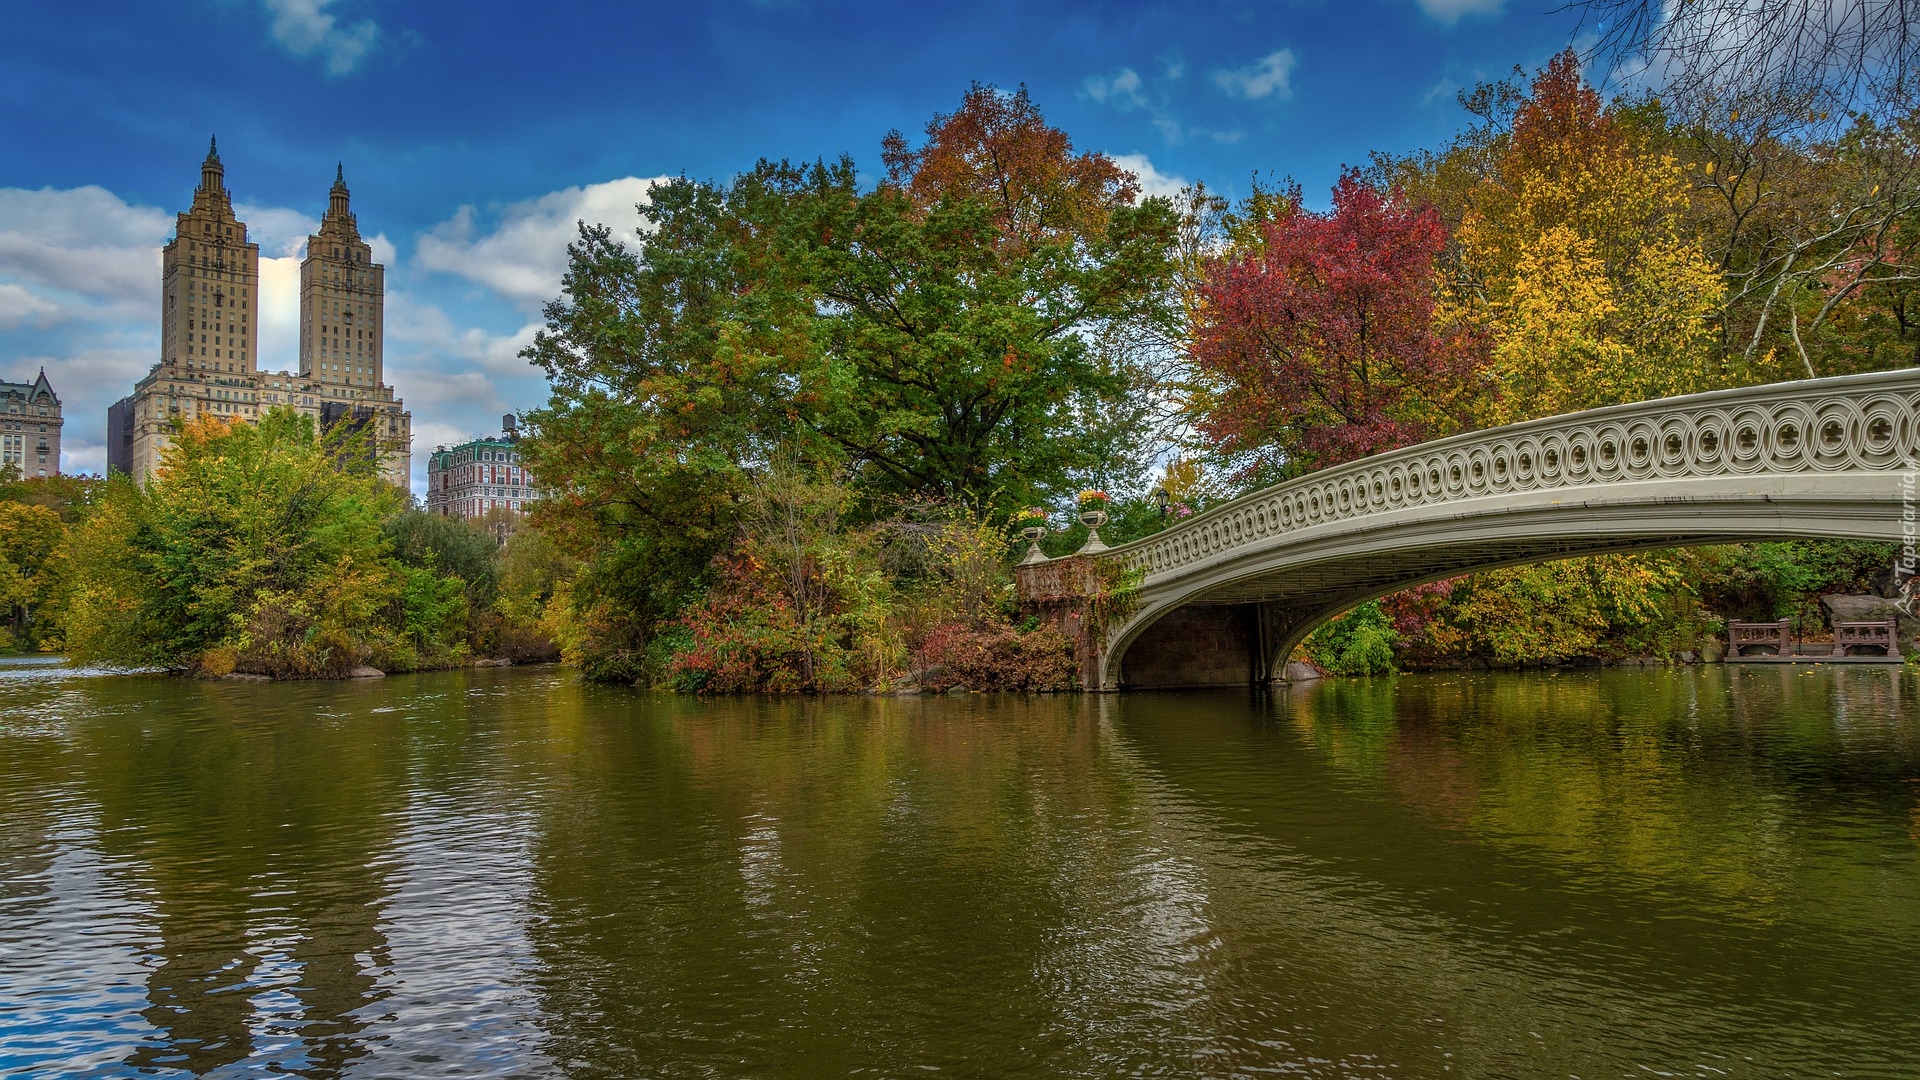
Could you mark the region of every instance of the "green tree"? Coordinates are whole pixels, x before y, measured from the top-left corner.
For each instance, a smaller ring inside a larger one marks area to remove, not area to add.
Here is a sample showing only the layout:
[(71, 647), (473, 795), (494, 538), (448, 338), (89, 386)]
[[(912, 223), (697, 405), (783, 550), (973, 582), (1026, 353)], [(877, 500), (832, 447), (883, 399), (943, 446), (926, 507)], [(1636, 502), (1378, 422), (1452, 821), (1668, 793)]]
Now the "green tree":
[(0, 501), (0, 617), (6, 621), (0, 629), (0, 647), (31, 647), (54, 638), (58, 621), (47, 617), (58, 610), (57, 603), (63, 584), (65, 530), (58, 515), (46, 506)]
[(499, 593), (496, 563), (499, 547), (491, 533), (463, 519), (407, 507), (388, 518), (381, 526), (395, 558), (403, 565), (457, 578), (464, 584), (468, 601), (476, 611), (491, 607)]
[(992, 513), (1072, 490), (1079, 479), (1123, 458), (1142, 371), (1110, 332), (1121, 323), (1175, 319), (1171, 277), (1178, 218), (1165, 199), (1139, 199), (1134, 179), (1102, 155), (1075, 152), (1064, 134), (1048, 126), (1026, 96), (975, 86), (954, 115), (937, 117), (917, 150), (897, 133), (886, 140), (887, 181), (863, 190), (851, 160), (802, 166), (765, 162), (726, 185), (681, 180), (656, 187), (643, 211), (652, 230), (636, 252), (599, 227), (583, 227), (558, 299), (528, 356), (550, 375), (551, 404), (530, 416), (529, 465), (555, 490), (535, 518), (565, 552), (583, 561), (574, 586), (580, 660), (606, 676), (639, 674), (650, 634), (701, 592), (714, 558), (732, 546), (750, 490), (775, 456), (846, 473), (857, 500), (930, 496)]
[(1394, 649), (1397, 638), (1392, 621), (1379, 601), (1368, 601), (1334, 618), (1315, 630), (1304, 643), (1305, 652), (1318, 666), (1330, 673), (1340, 675), (1371, 675), (1392, 673), (1399, 669)]
[(391, 560), (380, 524), (402, 504), (403, 494), (380, 479), (376, 457), (366, 452), (362, 435), (343, 428), (321, 437), (311, 419), (288, 410), (270, 410), (254, 424), (207, 418), (177, 428), (155, 477), (143, 486), (117, 476), (70, 544), (75, 586), (68, 626), (68, 648), (79, 660), (222, 673), (236, 668), (278, 676), (337, 675), (371, 660), (397, 667), (414, 666), (448, 650), (446, 608), (461, 592), (426, 583)]

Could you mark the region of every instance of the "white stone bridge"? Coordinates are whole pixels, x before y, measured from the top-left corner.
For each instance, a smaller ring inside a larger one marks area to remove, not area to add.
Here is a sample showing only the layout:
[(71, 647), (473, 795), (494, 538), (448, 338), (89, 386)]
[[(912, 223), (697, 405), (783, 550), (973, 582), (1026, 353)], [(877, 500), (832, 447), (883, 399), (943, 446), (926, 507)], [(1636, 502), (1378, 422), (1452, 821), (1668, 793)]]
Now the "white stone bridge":
[[(1844, 538), (1899, 541), (1913, 537), (1914, 462), (1920, 459), (1920, 367), (1898, 371), (1766, 385), (1611, 407), (1476, 432), (1362, 459), (1237, 499), (1144, 539), (1097, 555), (1145, 569), (1138, 612), (1106, 629), (1105, 644), (1082, 658), (1089, 689), (1238, 685), (1266, 682), (1282, 671), (1294, 647), (1319, 623), (1363, 601), (1423, 583), (1488, 569), (1579, 556), (1765, 539)], [(1076, 559), (1021, 570), (1025, 596), (1058, 595)]]

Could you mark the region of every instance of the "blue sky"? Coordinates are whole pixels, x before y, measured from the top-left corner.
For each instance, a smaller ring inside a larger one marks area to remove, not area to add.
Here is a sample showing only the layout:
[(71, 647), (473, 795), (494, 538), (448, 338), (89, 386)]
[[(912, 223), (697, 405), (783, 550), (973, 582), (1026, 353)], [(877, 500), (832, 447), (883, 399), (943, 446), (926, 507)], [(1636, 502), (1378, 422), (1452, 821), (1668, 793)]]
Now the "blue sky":
[(500, 413), (543, 403), (544, 383), (515, 353), (533, 334), (541, 301), (553, 294), (578, 217), (632, 229), (649, 177), (725, 178), (763, 158), (849, 155), (871, 172), (887, 130), (917, 134), (934, 112), (952, 110), (971, 80), (1026, 87), (1080, 148), (1107, 151), (1141, 173), (1149, 190), (1195, 180), (1234, 195), (1256, 174), (1293, 175), (1321, 200), (1343, 164), (1441, 143), (1465, 121), (1454, 93), (1520, 64), (1532, 69), (1573, 39), (1578, 21), (1554, 0), (1373, 0), (1160, 4), (866, 4), (777, 0), (665, 4), (416, 3), (397, 0), (173, 0), (155, 3), (11, 4), (0, 44), (0, 378), (31, 378), (43, 364), (67, 405), (64, 469), (102, 469), (104, 412), (157, 358), (159, 248), (190, 198), (209, 133), (218, 133), (229, 187), (263, 246), (262, 360), (270, 368), (295, 366), (296, 262), (342, 161), (361, 223), (388, 268), (388, 376), (415, 415), (415, 489), (423, 487), (424, 449), (498, 428)]

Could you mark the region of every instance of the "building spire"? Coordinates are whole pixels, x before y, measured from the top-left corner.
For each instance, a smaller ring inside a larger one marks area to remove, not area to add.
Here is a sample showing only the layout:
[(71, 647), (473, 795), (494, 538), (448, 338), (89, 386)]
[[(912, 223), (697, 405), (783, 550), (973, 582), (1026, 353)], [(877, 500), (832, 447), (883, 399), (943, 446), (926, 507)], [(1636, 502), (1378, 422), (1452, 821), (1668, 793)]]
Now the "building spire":
[(344, 181), (343, 164), (336, 164), (336, 178), (330, 190), (329, 209), (327, 216), (345, 218), (349, 212), (349, 190)]
[(217, 138), (210, 137), (209, 151), (202, 165), (202, 188), (211, 193), (219, 193), (223, 188), (223, 167), (217, 151)]

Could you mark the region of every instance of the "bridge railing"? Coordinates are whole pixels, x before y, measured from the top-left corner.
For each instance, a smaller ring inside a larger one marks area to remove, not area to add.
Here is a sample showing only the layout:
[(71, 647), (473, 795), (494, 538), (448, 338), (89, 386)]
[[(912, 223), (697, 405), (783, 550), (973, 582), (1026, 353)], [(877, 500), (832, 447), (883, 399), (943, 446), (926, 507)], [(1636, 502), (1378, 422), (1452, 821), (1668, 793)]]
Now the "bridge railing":
[(1895, 371), (1763, 385), (1602, 408), (1473, 432), (1373, 456), (1310, 474), (1221, 505), (1147, 538), (1112, 548), (1099, 558), (1120, 558), (1145, 569), (1149, 583), (1240, 548), (1270, 543), (1289, 534), (1376, 514), (1544, 489), (1588, 489), (1618, 483), (1718, 475), (1891, 470), (1920, 459), (1920, 367)]

